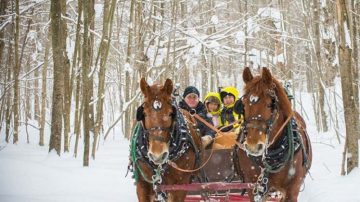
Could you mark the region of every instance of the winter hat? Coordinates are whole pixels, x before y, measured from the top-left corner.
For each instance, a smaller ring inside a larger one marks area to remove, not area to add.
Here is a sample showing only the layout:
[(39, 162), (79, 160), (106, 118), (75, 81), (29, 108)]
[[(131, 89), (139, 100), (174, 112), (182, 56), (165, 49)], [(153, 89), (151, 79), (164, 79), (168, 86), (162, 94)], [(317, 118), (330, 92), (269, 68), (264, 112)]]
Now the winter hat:
[(217, 105), (221, 105), (221, 99), (219, 93), (213, 92), (209, 92), (206, 96), (204, 100), (204, 103), (210, 103), (208, 102), (219, 104)]
[(197, 88), (193, 86), (189, 86), (187, 87), (186, 87), (183, 93), (183, 98), (184, 98), (188, 95), (192, 93), (195, 94), (196, 94), (199, 98), (200, 94)]
[(234, 100), (237, 100), (239, 95), (239, 94), (238, 90), (234, 87), (230, 86), (223, 88), (220, 93), (221, 101), (223, 102), (224, 97), (227, 97), (225, 96), (230, 95), (234, 97)]
[[(209, 113), (213, 115), (219, 115), (221, 111), (221, 101), (219, 93), (215, 92), (209, 92), (206, 96), (204, 100), (205, 105), (208, 111), (208, 113)], [(209, 112), (208, 105), (210, 103), (214, 103), (218, 104), (218, 108), (214, 111)]]

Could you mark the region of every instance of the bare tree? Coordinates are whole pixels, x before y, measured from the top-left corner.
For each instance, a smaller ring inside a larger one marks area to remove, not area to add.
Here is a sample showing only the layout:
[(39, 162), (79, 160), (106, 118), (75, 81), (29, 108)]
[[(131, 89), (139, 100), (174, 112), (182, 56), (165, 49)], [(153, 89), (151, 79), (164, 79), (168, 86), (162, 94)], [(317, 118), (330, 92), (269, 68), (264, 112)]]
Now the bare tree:
[(343, 158), (343, 164), (341, 174), (344, 175), (351, 172), (355, 167), (359, 167), (358, 156), (358, 150), (359, 152), (358, 144), (359, 136), (358, 138), (359, 124), (359, 114), (357, 113), (355, 100), (357, 100), (353, 98), (360, 95), (354, 95), (353, 81), (352, 58), (351, 43), (351, 39), (346, 36), (347, 35), (349, 36), (352, 24), (349, 17), (349, 11), (347, 7), (347, 0), (336, 0), (336, 9), (339, 37), (339, 48), (338, 46), (339, 54), (340, 68), (343, 102), (345, 119), (346, 129), (346, 137), (344, 153)]
[[(39, 144), (40, 146), (44, 146), (44, 140), (45, 136), (44, 133), (46, 117), (46, 113), (47, 89), (47, 73), (49, 61), (50, 44), (50, 40), (46, 40), (45, 43), (44, 66), (43, 64), (42, 71), (41, 77), (42, 79), (41, 85), (42, 83), (41, 92), (41, 104), (40, 121), (40, 125)], [(47, 38), (52, 38), (51, 35), (51, 29), (49, 29)]]
[(14, 40), (15, 58), (15, 65), (13, 73), (14, 73), (13, 77), (14, 81), (14, 98), (13, 103), (14, 107), (13, 112), (14, 123), (13, 142), (14, 144), (18, 142), (18, 137), (19, 117), (19, 74), (20, 70), (19, 53), (18, 48), (19, 50), (19, 36), (20, 28), (19, 30), (20, 22), (19, 24), (20, 19), (19, 6), (19, 0), (15, 0), (15, 10), (16, 14), (15, 21), (15, 32), (14, 36), (15, 36)]
[(319, 81), (317, 85), (319, 90), (317, 96), (318, 94), (319, 104), (319, 114), (316, 114), (321, 117), (319, 117), (319, 121), (318, 125), (321, 130), (325, 132), (328, 131), (327, 120), (327, 118), (324, 107), (325, 107), (325, 88), (323, 76), (323, 68), (324, 68), (321, 55), (321, 44), (320, 23), (320, 11), (319, 2), (316, 0), (314, 0), (313, 5), (314, 3), (314, 20), (315, 24), (314, 29), (316, 39), (315, 40), (315, 51), (317, 62), (317, 73), (318, 81)]
[(92, 8), (93, 3), (86, 1), (88, 0), (83, 0), (83, 5), (84, 13), (83, 18), (84, 24), (83, 43), (82, 76), (82, 93), (83, 97), (82, 100), (84, 108), (83, 111), (83, 125), (84, 143), (83, 166), (89, 166), (90, 141), (90, 132), (92, 124), (91, 123), (91, 106), (90, 99), (91, 93), (88, 89), (92, 88), (90, 78), (90, 65), (91, 55), (92, 55), (90, 46), (91, 44), (89, 33), (91, 15), (93, 7)]
[(74, 126), (74, 133), (76, 137), (75, 142), (74, 152), (74, 156), (77, 157), (78, 141), (79, 143), (80, 135), (80, 129), (82, 113), (82, 103), (80, 103), (81, 89), (81, 76), (80, 69), (76, 66), (81, 63), (80, 62), (82, 57), (81, 58), (80, 37), (80, 27), (83, 10), (82, 0), (78, 0), (78, 16), (76, 30), (75, 48), (73, 56), (72, 67), (73, 72), (71, 81), (72, 81), (74, 77), (76, 81), (75, 94), (75, 105)]
[(64, 95), (64, 67), (68, 62), (66, 50), (66, 36), (62, 30), (63, 26), (61, 17), (63, 5), (67, 2), (63, 0), (52, 0), (51, 3), (50, 13), (51, 17), (52, 45), (53, 54), (54, 72), (53, 92), (52, 103), (51, 133), (49, 147), (49, 153), (54, 148), (59, 156), (61, 152), (61, 141), (63, 125), (62, 122), (63, 107)]

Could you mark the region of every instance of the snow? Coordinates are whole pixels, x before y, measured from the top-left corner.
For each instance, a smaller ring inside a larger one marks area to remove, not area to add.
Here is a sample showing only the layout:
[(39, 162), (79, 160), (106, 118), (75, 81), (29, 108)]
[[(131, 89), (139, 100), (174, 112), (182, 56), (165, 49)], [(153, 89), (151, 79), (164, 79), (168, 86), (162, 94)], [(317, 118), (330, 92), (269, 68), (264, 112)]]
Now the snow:
[(95, 4), (94, 8), (95, 10), (95, 17), (98, 18), (102, 17), (103, 11), (103, 4)]
[(124, 71), (131, 73), (133, 72), (133, 70), (130, 64), (129, 63), (125, 63), (124, 66)]
[[(79, 145), (78, 157), (74, 158), (72, 154), (75, 137), (71, 137), (71, 153), (62, 153), (60, 157), (53, 152), (48, 154), (48, 146), (41, 147), (37, 145), (38, 137), (38, 131), (32, 127), (28, 128), (30, 143), (26, 144), (26, 131), (24, 125), (20, 129), (20, 142), (16, 145), (4, 143), (4, 129), (0, 134), (0, 202), (74, 202), (83, 201), (96, 202), (105, 201), (109, 202), (122, 201), (137, 201), (136, 190), (131, 174), (125, 177), (128, 163), (129, 145), (128, 140), (123, 138), (120, 127), (116, 127), (111, 137), (104, 142), (101, 138), (95, 161), (91, 159), (89, 167), (82, 167), (82, 138)], [(301, 103), (296, 105), (299, 112), (305, 119), (313, 148), (313, 161), (310, 173), (306, 178), (299, 197), (299, 202), (336, 202), (340, 201), (353, 202), (360, 202), (360, 195), (358, 188), (360, 181), (360, 171), (358, 167), (346, 176), (340, 176), (344, 140), (342, 136), (340, 145), (336, 137), (335, 131), (332, 127), (329, 132), (319, 134), (316, 130), (315, 121), (310, 94), (297, 92), (294, 99)], [(344, 135), (344, 124), (343, 111), (337, 113), (340, 124), (340, 133)], [(336, 79), (336, 90), (341, 97), (340, 80)], [(49, 126), (46, 126), (46, 143), (48, 142), (50, 131)], [(328, 94), (330, 106), (334, 106), (334, 102)], [(36, 125), (36, 121), (31, 124)]]
[(242, 45), (245, 43), (245, 33), (242, 31), (238, 31), (235, 36), (235, 37), (237, 44)]
[[(82, 159), (83, 151), (79, 149), (78, 158), (74, 158), (72, 153), (62, 153), (60, 158), (54, 152), (48, 153), (48, 146), (40, 147), (35, 141), (36, 138), (31, 135), (35, 139), (28, 144), (22, 142), (17, 145), (5, 144), (2, 139), (0, 150), (0, 202), (47, 202), (52, 201), (57, 202), (90, 201), (88, 202), (107, 201), (136, 201), (135, 191), (131, 177), (131, 172), (127, 178), (125, 177), (128, 161), (128, 140), (116, 135), (114, 139), (110, 139), (104, 144), (100, 143), (100, 148), (96, 155), (96, 160), (90, 160), (90, 167), (82, 167)], [(24, 131), (22, 138), (26, 137)], [(82, 148), (81, 143), (78, 148)]]
[(218, 16), (214, 15), (211, 17), (211, 22), (215, 25), (217, 25), (219, 22)]
[(350, 30), (348, 28), (346, 21), (344, 21), (344, 25), (345, 39), (345, 46), (348, 46), (346, 47), (352, 48), (352, 45), (350, 35)]
[(276, 27), (278, 31), (281, 31), (281, 21), (282, 17), (280, 11), (278, 9), (270, 7), (265, 7), (263, 8), (259, 8), (257, 13), (260, 17), (265, 18), (271, 18), (273, 20)]

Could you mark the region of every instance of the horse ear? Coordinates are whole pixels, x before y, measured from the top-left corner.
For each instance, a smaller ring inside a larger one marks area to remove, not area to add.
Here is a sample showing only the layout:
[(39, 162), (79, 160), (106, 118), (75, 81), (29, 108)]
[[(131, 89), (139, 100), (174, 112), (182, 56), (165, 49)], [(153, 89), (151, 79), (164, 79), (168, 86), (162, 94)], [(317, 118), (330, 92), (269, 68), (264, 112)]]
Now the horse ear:
[(262, 79), (264, 82), (269, 84), (272, 83), (272, 75), (269, 69), (265, 67), (263, 67), (262, 70)]
[(166, 79), (165, 83), (162, 89), (167, 95), (171, 95), (173, 90), (173, 83), (171, 79)]
[(148, 92), (149, 94), (150, 88), (150, 87), (145, 80), (145, 78), (141, 78), (140, 85), (141, 90), (144, 95), (147, 96)]
[(253, 79), (253, 76), (249, 67), (246, 67), (243, 72), (243, 80), (245, 83), (245, 84), (249, 82)]

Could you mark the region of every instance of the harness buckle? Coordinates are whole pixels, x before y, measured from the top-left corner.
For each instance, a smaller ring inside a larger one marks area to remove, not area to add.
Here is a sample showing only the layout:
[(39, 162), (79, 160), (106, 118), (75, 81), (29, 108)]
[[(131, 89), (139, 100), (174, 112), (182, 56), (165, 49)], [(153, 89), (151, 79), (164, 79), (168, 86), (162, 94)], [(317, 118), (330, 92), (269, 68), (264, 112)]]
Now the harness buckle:
[(196, 114), (196, 109), (190, 109), (189, 112), (190, 115), (193, 116)]

